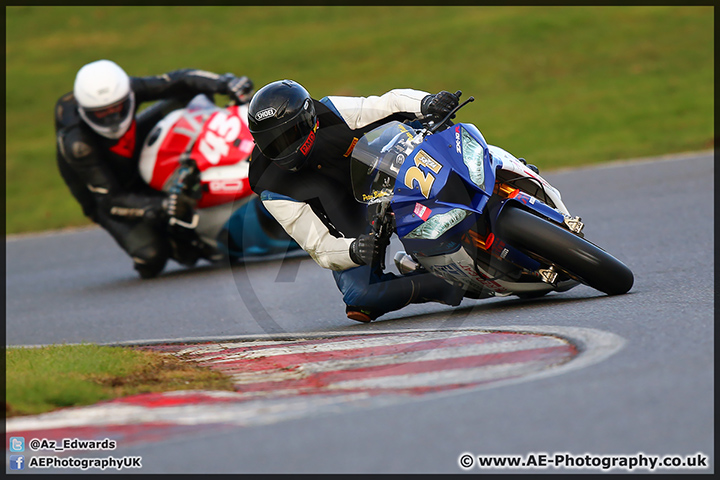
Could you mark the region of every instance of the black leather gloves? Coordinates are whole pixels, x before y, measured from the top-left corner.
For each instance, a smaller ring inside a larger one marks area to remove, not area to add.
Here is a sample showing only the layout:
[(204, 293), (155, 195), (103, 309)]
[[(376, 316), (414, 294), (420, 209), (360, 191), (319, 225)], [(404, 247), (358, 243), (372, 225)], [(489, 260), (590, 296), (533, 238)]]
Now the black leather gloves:
[(168, 217), (173, 217), (185, 221), (191, 219), (193, 212), (193, 201), (185, 195), (174, 193), (169, 195), (163, 203), (163, 206)]
[(197, 224), (198, 217), (194, 209), (195, 204), (195, 200), (182, 193), (171, 193), (163, 202), (163, 208), (168, 218), (168, 225), (169, 231), (181, 236), (186, 235), (192, 235)]
[(436, 94), (424, 97), (421, 103), (421, 112), (424, 116), (433, 115), (441, 119), (451, 112), (459, 103), (459, 98), (463, 92), (458, 91), (454, 94), (446, 91), (442, 91)]
[(237, 77), (230, 73), (226, 73), (222, 77), (227, 83), (227, 92), (224, 92), (239, 104), (243, 104), (249, 102), (252, 96), (254, 86), (252, 81), (246, 76)]
[(380, 259), (380, 255), (384, 255), (385, 249), (389, 243), (389, 238), (381, 239), (371, 234), (362, 234), (355, 239), (351, 244), (349, 248), (349, 253), (352, 261), (360, 265), (371, 265)]

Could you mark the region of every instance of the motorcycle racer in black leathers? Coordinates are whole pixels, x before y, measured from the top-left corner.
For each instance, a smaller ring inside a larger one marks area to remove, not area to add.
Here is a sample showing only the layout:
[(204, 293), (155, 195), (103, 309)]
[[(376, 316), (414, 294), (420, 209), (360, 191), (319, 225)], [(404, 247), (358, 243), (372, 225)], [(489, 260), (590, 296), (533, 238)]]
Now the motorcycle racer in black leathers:
[(315, 101), (300, 84), (288, 79), (268, 84), (258, 91), (249, 105), (248, 124), (256, 144), (250, 160), (249, 180), (251, 188), (259, 195), (265, 207), (296, 242), (322, 267), (332, 270), (337, 286), (343, 294), (347, 317), (357, 321), (369, 322), (384, 314), (412, 303), (434, 301), (457, 306), (462, 299), (464, 291), (429, 273), (398, 276), (381, 270), (376, 259), (387, 243), (368, 232), (367, 207), (355, 200), (351, 187), (350, 162), (353, 147), (364, 134), (378, 126), (393, 120), (413, 120), (430, 115), (442, 117), (458, 105), (458, 96), (444, 91), (434, 95), (411, 89), (394, 89), (381, 96), (359, 97), (330, 96)]
[[(133, 260), (134, 266), (142, 278), (152, 278), (161, 273), (169, 257), (185, 265), (192, 265), (200, 257), (214, 254), (203, 250), (193, 231), (176, 226), (169, 230), (168, 220), (173, 217), (182, 220), (192, 217), (193, 204), (186, 195), (168, 194), (151, 189), (141, 178), (138, 169), (138, 159), (145, 138), (156, 123), (171, 110), (182, 107), (198, 93), (227, 95), (241, 103), (247, 102), (252, 94), (253, 83), (246, 77), (237, 77), (231, 74), (220, 75), (198, 69), (182, 69), (155, 76), (129, 77), (121, 67), (109, 60), (98, 60), (81, 67), (76, 77), (73, 91), (62, 96), (55, 105), (55, 125), (57, 144), (57, 163), (61, 175), (86, 216), (106, 230)], [(157, 100), (155, 104), (136, 115), (139, 105)]]

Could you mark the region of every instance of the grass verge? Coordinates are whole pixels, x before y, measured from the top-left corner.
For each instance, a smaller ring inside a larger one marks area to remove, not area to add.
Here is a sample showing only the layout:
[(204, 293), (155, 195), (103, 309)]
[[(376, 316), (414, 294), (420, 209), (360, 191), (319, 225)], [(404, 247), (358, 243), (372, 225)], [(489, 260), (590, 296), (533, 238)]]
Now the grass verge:
[(249, 75), (258, 87), (277, 79), (290, 78), (302, 83), (316, 99), (326, 95), (378, 95), (392, 88), (415, 88), (432, 92), (462, 89), (464, 98), (473, 95), (478, 100), (458, 113), (458, 121), (475, 123), (488, 141), (539, 166), (543, 170), (593, 163), (714, 148), (714, 9), (708, 6), (282, 6), (148, 6), (11, 6), (6, 8), (6, 227), (8, 234), (87, 225), (88, 221), (60, 178), (55, 162), (55, 139), (52, 118), (54, 102), (72, 87), (75, 74), (83, 64), (103, 57), (117, 61), (131, 75), (153, 75), (180, 68), (195, 68)]
[(54, 345), (35, 348), (6, 348), (6, 416), (38, 414), (65, 407), (89, 405), (102, 401), (134, 394), (180, 390), (234, 390), (230, 378), (220, 373), (181, 360), (173, 356), (124, 347), (102, 346), (91, 344), (75, 345)]

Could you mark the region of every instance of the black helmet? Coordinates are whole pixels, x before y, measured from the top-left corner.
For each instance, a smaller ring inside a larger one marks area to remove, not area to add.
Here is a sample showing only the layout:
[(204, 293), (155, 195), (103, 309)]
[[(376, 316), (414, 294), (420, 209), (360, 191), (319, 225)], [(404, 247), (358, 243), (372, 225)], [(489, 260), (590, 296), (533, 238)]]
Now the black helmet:
[(282, 168), (293, 171), (299, 170), (305, 163), (314, 143), (317, 119), (313, 101), (308, 92), (299, 84), (291, 80), (284, 80), (271, 83), (263, 87), (255, 93), (248, 107), (248, 119), (249, 129), (258, 147), (263, 154)]

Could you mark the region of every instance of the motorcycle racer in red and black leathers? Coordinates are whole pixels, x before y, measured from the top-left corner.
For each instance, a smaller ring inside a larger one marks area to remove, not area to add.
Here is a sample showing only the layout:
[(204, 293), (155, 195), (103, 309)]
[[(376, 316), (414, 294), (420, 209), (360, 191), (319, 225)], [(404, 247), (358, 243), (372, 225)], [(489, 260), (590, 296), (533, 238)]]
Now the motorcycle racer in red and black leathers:
[[(253, 85), (247, 77), (237, 77), (231, 74), (222, 75), (197, 69), (182, 69), (155, 76), (131, 77), (118, 65), (108, 60), (98, 60), (82, 67), (77, 73), (73, 91), (62, 96), (55, 105), (55, 125), (57, 141), (57, 163), (61, 175), (86, 216), (106, 230), (132, 259), (136, 269), (142, 278), (155, 277), (162, 271), (169, 257), (185, 265), (193, 265), (198, 258), (207, 254), (194, 239), (194, 232), (176, 226), (169, 230), (168, 219), (172, 217), (182, 220), (192, 217), (192, 204), (186, 196), (173, 193), (169, 195), (152, 189), (143, 181), (138, 171), (138, 159), (144, 140), (154, 125), (169, 111), (182, 107), (197, 94), (204, 93), (212, 98), (213, 94), (228, 95), (233, 100), (243, 104), (251, 98)], [(139, 105), (152, 101), (159, 101), (137, 115)]]

